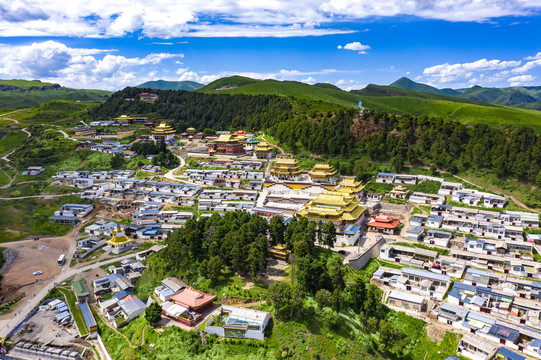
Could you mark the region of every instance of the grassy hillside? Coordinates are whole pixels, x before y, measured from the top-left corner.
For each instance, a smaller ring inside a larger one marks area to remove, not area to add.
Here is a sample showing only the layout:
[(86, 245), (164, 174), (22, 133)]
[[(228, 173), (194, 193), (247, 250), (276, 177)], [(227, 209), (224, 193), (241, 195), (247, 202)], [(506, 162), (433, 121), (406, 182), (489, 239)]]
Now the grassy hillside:
[(422, 92), (434, 94), (447, 95), (457, 95), (460, 93), (455, 90), (451, 89), (440, 89), (424, 84), (413, 81), (410, 78), (402, 77), (388, 86), (390, 86), (418, 92)]
[(141, 88), (145, 88), (165, 90), (184, 90), (189, 91), (196, 90), (205, 86), (204, 84), (199, 83), (192, 81), (173, 81), (158, 80), (154, 81), (148, 81), (144, 83), (138, 85), (135, 87)]
[(56, 100), (102, 101), (108, 98), (111, 93), (103, 90), (95, 90), (75, 89), (63, 87), (59, 84), (45, 83), (38, 80), (26, 81), (28, 80), (0, 80), (0, 109), (9, 109), (33, 106), (47, 101)]
[(529, 126), (541, 133), (541, 112), (532, 110), (493, 104), (488, 104), (435, 94), (422, 93), (391, 87), (370, 85), (366, 88), (355, 92), (361, 95), (363, 106), (367, 108), (399, 114), (406, 113), (417, 115), (425, 115), (457, 120), (467, 123), (484, 123), (492, 125), (506, 125)]
[(541, 86), (523, 87), (491, 88), (482, 87), (477, 85), (469, 88), (459, 89), (440, 89), (424, 84), (413, 81), (405, 77), (403, 77), (388, 86), (419, 92), (451, 96), (474, 101), (498, 104), (532, 109), (541, 110)]
[(245, 94), (250, 95), (277, 95), (296, 98), (302, 100), (318, 102), (324, 102), (337, 105), (349, 107), (357, 107), (360, 98), (356, 94), (343, 91), (333, 86), (321, 84), (311, 85), (293, 81), (259, 80), (234, 76), (235, 77), (223, 78), (215, 81), (196, 91), (208, 93)]

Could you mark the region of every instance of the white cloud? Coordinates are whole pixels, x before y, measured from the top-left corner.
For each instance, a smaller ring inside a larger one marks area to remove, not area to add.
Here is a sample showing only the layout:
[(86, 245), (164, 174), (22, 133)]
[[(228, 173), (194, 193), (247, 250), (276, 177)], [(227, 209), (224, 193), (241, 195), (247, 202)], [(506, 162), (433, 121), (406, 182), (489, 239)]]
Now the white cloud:
[(536, 67), (537, 67), (541, 66), (541, 58), (539, 58), (539, 59), (526, 62), (525, 64), (519, 67), (513, 69), (512, 72), (516, 74), (519, 74), (527, 72)]
[(351, 50), (360, 52), (358, 53), (360, 54), (366, 54), (366, 50), (368, 50), (372, 48), (368, 45), (364, 45), (359, 42), (351, 42), (353, 43), (349, 43), (343, 46), (342, 45), (338, 45), (337, 48), (340, 49)]
[(343, 90), (348, 91), (360, 89), (366, 87), (366, 84), (357, 81), (352, 79), (341, 79), (337, 81), (336, 80), (335, 85)]
[(447, 63), (425, 68), (423, 73), (431, 83), (437, 83), (441, 84), (452, 83), (460, 83), (472, 79), (476, 72), (487, 71), (496, 71), (515, 67), (521, 64), (521, 61), (506, 61), (481, 59), (474, 62), (466, 63), (462, 63), (451, 64)]
[(516, 76), (508, 78), (507, 80), (510, 84), (510, 86), (525, 86), (532, 85), (533, 80), (535, 80), (535, 76), (529, 75), (518, 75), (520, 76)]
[(3, 60), (0, 64), (0, 78), (40, 79), (45, 81), (58, 82), (65, 86), (85, 88), (118, 89), (131, 84), (139, 78), (144, 80), (149, 76), (154, 76), (152, 72), (145, 71), (146, 67), (156, 65), (167, 59), (182, 58), (184, 54), (152, 53), (142, 58), (131, 58), (110, 54), (117, 50), (72, 48), (56, 41), (46, 41), (25, 45), (11, 46), (0, 43), (0, 56)]
[(316, 83), (317, 81), (316, 79), (310, 76), (306, 78), (301, 80), (301, 82), (306, 83), (312, 85)]
[(524, 16), (534, 14), (541, 10), (541, 5), (538, 0), (455, 0), (413, 0), (409, 1), (395, 0), (380, 1), (366, 0), (301, 0), (293, 2), (286, 0), (265, 0), (256, 2), (243, 0), (209, 0), (205, 1), (187, 0), (163, 0), (151, 5), (141, 0), (118, 0), (113, 3), (105, 0), (86, 1), (80, 0), (47, 0), (12, 0), (8, 5), (0, 4), (0, 36), (65, 36), (88, 37), (120, 37), (130, 33), (136, 33), (149, 38), (169, 38), (191, 36), (213, 37), (312, 36), (349, 32), (351, 30), (325, 26), (338, 22), (353, 22), (371, 17), (389, 17), (399, 15), (411, 15), (423, 18), (457, 21), (485, 21), (489, 19), (510, 16)]

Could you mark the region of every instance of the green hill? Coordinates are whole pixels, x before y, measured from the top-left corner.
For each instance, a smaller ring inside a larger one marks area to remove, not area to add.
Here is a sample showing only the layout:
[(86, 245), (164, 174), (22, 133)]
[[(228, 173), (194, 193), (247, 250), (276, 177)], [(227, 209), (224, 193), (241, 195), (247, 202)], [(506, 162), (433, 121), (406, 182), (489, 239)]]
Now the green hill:
[(140, 88), (145, 88), (165, 90), (183, 90), (190, 91), (200, 89), (206, 85), (192, 81), (173, 81), (157, 80), (155, 81), (148, 81), (144, 83), (140, 84), (135, 87)]
[(434, 94), (453, 96), (464, 99), (482, 102), (521, 107), (531, 109), (541, 110), (541, 86), (523, 87), (491, 88), (482, 87), (477, 85), (469, 88), (459, 89), (440, 89), (424, 84), (416, 82), (404, 77), (403, 77), (389, 85), (390, 86), (413, 91)]
[(416, 82), (408, 78), (403, 77), (390, 84), (389, 86), (420, 92), (444, 95), (459, 95), (458, 91), (451, 89), (440, 89), (424, 84)]
[(448, 96), (418, 92), (387, 86), (368, 85), (365, 89), (355, 91), (361, 98), (364, 107), (396, 114), (407, 113), (417, 115), (425, 115), (457, 120), (467, 123), (484, 123), (495, 126), (505, 125), (529, 126), (541, 133), (541, 112), (533, 110), (479, 102)]
[(304, 83), (292, 81), (262, 80), (258, 80), (237, 76), (219, 79), (196, 91), (207, 93), (242, 94), (251, 95), (276, 95), (289, 97), (314, 102), (323, 102), (335, 105), (350, 107), (357, 107), (360, 99), (359, 96), (353, 93), (344, 91), (330, 84), (323, 84), (309, 85)]
[(26, 81), (28, 80), (0, 80), (0, 109), (27, 107), (33, 106), (47, 101), (56, 100), (104, 101), (110, 96), (111, 92), (102, 90), (95, 90), (75, 89), (63, 87), (59, 84), (47, 83), (36, 80)]

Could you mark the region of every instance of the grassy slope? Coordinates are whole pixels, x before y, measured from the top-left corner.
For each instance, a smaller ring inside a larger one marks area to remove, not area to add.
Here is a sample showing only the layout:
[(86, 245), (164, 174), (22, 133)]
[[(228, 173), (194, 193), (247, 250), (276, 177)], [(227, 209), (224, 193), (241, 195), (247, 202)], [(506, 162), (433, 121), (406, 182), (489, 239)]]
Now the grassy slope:
[[(441, 95), (420, 93), (396, 88), (378, 86), (360, 91), (364, 107), (394, 113), (406, 113), (439, 117), (456, 120), (468, 123), (486, 123), (492, 125), (509, 125), (528, 126), (533, 128), (537, 131), (541, 131), (541, 112), (533, 110), (522, 109), (506, 106), (478, 103), (465, 100), (455, 99)], [(388, 96), (389, 93), (396, 96)]]
[[(220, 79), (198, 90), (202, 92), (209, 93), (243, 94), (254, 95), (260, 95), (262, 94), (286, 96), (308, 101), (325, 102), (342, 106), (353, 107), (358, 107), (359, 97), (355, 94), (332, 88), (305, 84), (300, 82), (288, 81), (266, 80), (260, 81), (247, 78), (236, 77)], [(226, 90), (217, 90), (215, 89), (229, 86), (237, 86)]]
[(55, 100), (69, 100), (92, 101), (101, 101), (106, 99), (112, 93), (102, 90), (94, 90), (76, 89), (60, 87), (55, 84), (45, 83), (35, 80), (31, 81), (21, 80), (0, 80), (0, 109), (8, 109), (32, 106), (46, 101)]

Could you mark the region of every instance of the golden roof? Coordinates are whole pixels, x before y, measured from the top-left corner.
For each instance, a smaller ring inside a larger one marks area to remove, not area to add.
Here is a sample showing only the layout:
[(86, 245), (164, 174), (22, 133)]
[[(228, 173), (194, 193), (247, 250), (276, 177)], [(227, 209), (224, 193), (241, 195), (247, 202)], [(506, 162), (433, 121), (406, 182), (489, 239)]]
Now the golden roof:
[(154, 129), (152, 132), (154, 135), (166, 135), (173, 134), (175, 133), (175, 129), (174, 129), (169, 125), (163, 122), (161, 122), (159, 126), (155, 128)]
[(187, 131), (196, 131), (196, 129), (192, 127), (190, 127), (185, 130)]
[(123, 119), (127, 120), (131, 120), (132, 118), (124, 114), (116, 118), (115, 119), (115, 120), (119, 120)]
[(302, 170), (300, 170), (297, 162), (294, 158), (288, 157), (279, 157), (274, 164), (274, 168), (271, 169), (271, 175), (281, 175), (296, 176), (300, 174)]
[(333, 177), (336, 173), (336, 172), (333, 167), (328, 164), (318, 163), (317, 162), (309, 173), (310, 177), (315, 178), (329, 178)]
[(129, 239), (122, 230), (119, 222), (117, 220), (117, 227), (114, 231), (113, 229), (113, 234), (112, 238), (106, 241), (106, 243), (114, 247), (117, 247), (122, 246), (131, 242), (132, 242), (132, 239)]
[(348, 193), (349, 194), (358, 193), (364, 189), (365, 185), (364, 185), (359, 181), (355, 181), (355, 177), (353, 176), (349, 176), (344, 178), (334, 190), (336, 192)]
[(297, 215), (306, 217), (313, 220), (340, 221), (354, 222), (363, 214), (366, 208), (359, 205), (359, 202), (351, 195), (338, 192), (329, 192), (324, 194), (320, 194), (317, 198), (308, 203), (303, 209), (297, 211)]
[(272, 150), (272, 147), (265, 141), (261, 141), (263, 142), (258, 143), (254, 149), (254, 151), (268, 151)]

